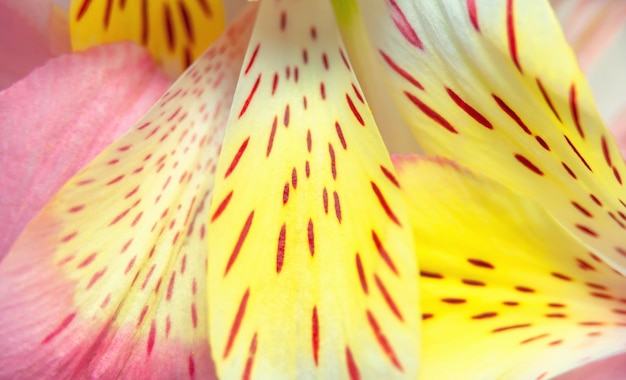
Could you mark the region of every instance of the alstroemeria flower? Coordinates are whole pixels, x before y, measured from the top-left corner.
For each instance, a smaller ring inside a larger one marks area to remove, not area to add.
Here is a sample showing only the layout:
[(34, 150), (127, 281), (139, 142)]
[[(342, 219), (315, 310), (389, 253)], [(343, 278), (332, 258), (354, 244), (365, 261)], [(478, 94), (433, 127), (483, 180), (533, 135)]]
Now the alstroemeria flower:
[[(611, 235), (624, 217), (616, 210), (601, 220), (602, 207), (621, 207), (614, 197), (623, 166), (612, 141), (593, 113), (583, 81), (546, 2), (369, 2), (361, 7), (374, 49), (368, 50), (354, 2), (336, 2), (347, 50), (328, 2), (262, 1), (253, 32), (250, 12), (245, 14), (179, 80), (136, 125), (73, 177), (27, 226), (0, 267), (0, 377), (203, 378), (247, 378), (393, 378), (518, 377), (543, 378), (623, 348), (624, 329), (620, 293), (620, 238)], [(385, 77), (396, 101), (428, 150), (455, 158), (489, 177), (436, 161), (400, 160), (396, 173), (369, 110), (355, 73)], [(533, 49), (554, 51), (553, 61), (536, 61)], [(598, 137), (598, 144), (588, 147), (587, 140)], [(540, 34), (527, 30), (531, 25), (542, 29)]]

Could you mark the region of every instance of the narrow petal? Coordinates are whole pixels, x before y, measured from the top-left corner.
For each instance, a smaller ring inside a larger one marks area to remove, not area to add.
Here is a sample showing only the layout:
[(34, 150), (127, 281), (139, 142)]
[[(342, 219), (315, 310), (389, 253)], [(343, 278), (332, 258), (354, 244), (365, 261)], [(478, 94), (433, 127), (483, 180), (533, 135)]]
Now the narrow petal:
[(326, 379), (361, 378), (416, 378), (418, 355), (417, 271), (412, 239), (392, 165), (348, 61), (328, 2), (293, 1), (279, 3), (264, 0), (243, 66), (218, 167), (215, 194), (211, 206), (209, 226), (209, 320), (211, 345), (220, 377), (274, 379), (312, 377)]
[(0, 114), (2, 118), (0, 133), (0, 183), (3, 190), (0, 194), (0, 223), (3, 227), (3, 233), (0, 237), (0, 260), (4, 257), (8, 250), (25, 226), (66, 181), (137, 121), (164, 92), (169, 82), (153, 63), (149, 55), (135, 44), (123, 43), (93, 49), (83, 53), (55, 58), (20, 82), (0, 93)]
[(401, 185), (408, 195), (411, 223), (418, 246), (420, 269), (420, 292), (423, 324), (422, 337), (421, 376), (426, 379), (508, 379), (546, 379), (583, 364), (625, 350), (626, 332), (626, 279), (589, 251), (551, 218), (537, 203), (521, 197), (486, 177), (479, 176), (442, 159), (417, 159), (413, 157), (396, 160)]
[[(427, 152), (445, 156), (486, 174), (524, 195), (537, 200), (574, 235), (600, 256), (626, 272), (626, 168), (616, 145), (597, 113), (587, 85), (565, 40), (547, 2), (510, 0), (497, 2), (473, 0), (451, 2), (383, 0), (361, 7), (370, 38), (384, 67), (391, 93)], [(362, 27), (356, 14), (344, 22), (345, 28)], [(358, 54), (358, 46), (353, 45), (351, 53)]]
[(8, 0), (0, 0), (0, 52), (2, 56), (0, 63), (0, 91), (28, 74), (33, 69), (44, 64), (47, 60), (59, 54), (70, 52), (67, 16), (53, 1), (29, 0), (14, 1)]
[(247, 14), (194, 65), (130, 131), (114, 143), (65, 185), (29, 225), (0, 266), (0, 364), (0, 378), (149, 378), (153, 379), (214, 378), (214, 370), (209, 351), (206, 322), (206, 222), (216, 160), (228, 111), (249, 33), (252, 14)]
[(95, 0), (72, 0), (70, 11), (70, 24), (73, 50), (81, 50), (102, 43), (130, 40), (148, 47), (154, 57), (171, 76), (176, 77), (196, 59), (224, 31), (225, 17), (221, 0), (137, 0), (133, 1)]

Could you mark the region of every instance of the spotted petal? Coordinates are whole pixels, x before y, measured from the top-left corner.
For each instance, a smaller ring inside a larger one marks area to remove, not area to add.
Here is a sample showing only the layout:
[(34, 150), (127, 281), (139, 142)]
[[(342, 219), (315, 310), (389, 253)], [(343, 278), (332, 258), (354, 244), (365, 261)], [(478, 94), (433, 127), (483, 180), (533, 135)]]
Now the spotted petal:
[(240, 78), (218, 168), (209, 224), (209, 320), (211, 345), (220, 378), (361, 378), (415, 378), (417, 369), (418, 351), (417, 271), (412, 239), (392, 165), (348, 61), (328, 2), (294, 1), (263, 1)]
[(581, 244), (559, 225), (536, 203), (519, 196), (496, 182), (441, 159), (419, 159), (413, 157), (396, 160), (400, 183), (408, 194), (411, 223), (418, 246), (420, 270), (420, 292), (423, 324), (422, 337), (421, 376), (426, 379), (546, 379), (583, 364), (626, 349), (626, 279)]
[(248, 13), (237, 23), (173, 86), (142, 120), (69, 181), (30, 224), (0, 266), (0, 366), (0, 378), (212, 378), (214, 370), (209, 351), (206, 322), (206, 223), (217, 154), (249, 33), (252, 14)]
[[(363, 23), (349, 7), (343, 17), (345, 28), (366, 28), (388, 81), (389, 90), (427, 152), (444, 155), (492, 177), (519, 193), (537, 200), (565, 227), (592, 250), (625, 272), (626, 268), (626, 196), (623, 185), (626, 180), (626, 168), (613, 139), (600, 120), (587, 85), (546, 1), (507, 0), (503, 1), (475, 0), (442, 2), (430, 1), (383, 0), (362, 3)], [(358, 54), (358, 45), (352, 45), (351, 53)]]
[(224, 11), (221, 0), (135, 0), (131, 1), (97, 0), (72, 0), (70, 11), (70, 24), (73, 50), (81, 50), (98, 44), (128, 40), (147, 46), (156, 60), (161, 63), (165, 71), (175, 77), (191, 64), (223, 31), (225, 23)]

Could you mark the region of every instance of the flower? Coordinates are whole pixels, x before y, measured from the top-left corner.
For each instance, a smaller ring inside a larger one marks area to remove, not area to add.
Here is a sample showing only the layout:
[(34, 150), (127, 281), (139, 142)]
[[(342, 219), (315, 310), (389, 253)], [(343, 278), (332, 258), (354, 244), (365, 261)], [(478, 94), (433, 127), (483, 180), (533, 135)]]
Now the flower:
[[(620, 350), (624, 333), (619, 288), (625, 280), (612, 269), (620, 269), (620, 235), (621, 215), (616, 209), (600, 220), (602, 208), (620, 207), (614, 198), (623, 168), (614, 144), (595, 116), (586, 88), (546, 3), (509, 1), (491, 4), (387, 1), (358, 8), (355, 2), (335, 2), (345, 48), (328, 3), (294, 1), (279, 4), (263, 1), (252, 32), (253, 9), (244, 14), (173, 86), (138, 123), (73, 177), (28, 225), (0, 266), (0, 308), (0, 373), (2, 377), (132, 377), (177, 378), (244, 377), (401, 378), (454, 376), (461, 370), (466, 377), (521, 375), (548, 377), (577, 365), (580, 358), (601, 356)], [(466, 170), (444, 159), (398, 158), (396, 173), (368, 108), (358, 78), (377, 75), (387, 80), (391, 94), (428, 151), (448, 156), (470, 167)], [(528, 48), (554, 49), (554, 62), (536, 62)], [(527, 30), (529, 19), (544, 32), (540, 41)], [(561, 362), (538, 360), (558, 353)], [(471, 352), (449, 348), (472, 346)]]

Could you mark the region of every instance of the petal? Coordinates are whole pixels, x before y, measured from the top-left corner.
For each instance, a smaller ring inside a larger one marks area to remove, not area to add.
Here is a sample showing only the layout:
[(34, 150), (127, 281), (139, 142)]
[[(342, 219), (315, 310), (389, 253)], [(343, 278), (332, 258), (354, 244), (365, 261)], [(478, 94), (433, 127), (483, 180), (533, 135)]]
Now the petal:
[(0, 62), (0, 91), (26, 75), (33, 69), (41, 65), (54, 56), (62, 53), (69, 52), (69, 37), (67, 17), (61, 8), (55, 5), (52, 1), (30, 0), (15, 1), (0, 0), (0, 51), (3, 58)]
[(247, 14), (195, 64), (131, 130), (114, 143), (65, 185), (29, 225), (0, 266), (0, 374), (0, 378), (163, 378), (213, 378), (214, 374), (207, 338), (205, 289), (207, 250), (205, 239), (208, 204), (220, 141), (250, 29), (251, 14)]
[(3, 227), (3, 233), (0, 237), (0, 259), (4, 256), (23, 228), (68, 179), (137, 121), (163, 93), (169, 82), (159, 71), (145, 51), (133, 44), (125, 43), (93, 49), (81, 54), (62, 56), (51, 61), (20, 82), (0, 93), (0, 113), (2, 117), (2, 126), (0, 130), (0, 185), (4, 189), (0, 195), (0, 223)]
[(351, 378), (415, 378), (418, 356), (417, 272), (413, 244), (391, 163), (347, 60), (329, 3), (290, 0), (279, 5), (265, 0), (261, 7), (239, 82), (217, 170), (217, 178), (209, 224), (209, 320), (211, 345), (220, 378), (290, 378), (313, 377), (332, 379)]
[(223, 6), (220, 0), (149, 0), (133, 1), (93, 0), (73, 0), (70, 9), (70, 24), (73, 50), (81, 50), (102, 43), (129, 40), (147, 46), (153, 56), (172, 77), (176, 77), (196, 59), (224, 30), (225, 23)]
[(521, 197), (486, 177), (477, 175), (443, 159), (420, 159), (412, 157), (396, 160), (400, 184), (408, 195), (411, 223), (418, 246), (420, 269), (420, 293), (423, 323), (421, 376), (426, 379), (506, 379), (510, 378), (545, 379), (583, 364), (626, 349), (626, 279), (589, 251), (551, 218), (537, 203)]
[[(445, 156), (486, 174), (524, 195), (537, 200), (574, 235), (601, 256), (626, 272), (626, 195), (624, 191), (626, 168), (616, 145), (600, 119), (585, 81), (546, 1), (504, 1), (496, 2), (473, 0), (450, 2), (423, 1), (413, 4), (403, 0), (387, 0), (361, 6), (366, 26), (385, 72), (392, 95), (427, 152)], [(344, 16), (345, 28), (360, 28), (363, 24), (355, 14)], [(358, 54), (358, 46), (352, 45), (351, 53)]]

